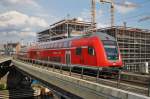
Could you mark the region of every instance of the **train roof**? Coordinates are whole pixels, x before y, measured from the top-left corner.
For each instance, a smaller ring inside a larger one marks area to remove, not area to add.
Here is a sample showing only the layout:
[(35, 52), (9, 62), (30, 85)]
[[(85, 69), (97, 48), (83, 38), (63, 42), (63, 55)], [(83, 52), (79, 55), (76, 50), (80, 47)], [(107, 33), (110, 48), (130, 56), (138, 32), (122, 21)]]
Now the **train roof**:
[(102, 40), (110, 40), (115, 41), (115, 38), (105, 33), (101, 32), (97, 32), (95, 33), (91, 33), (86, 35), (80, 36), (69, 38), (65, 39), (67, 38), (63, 39), (54, 41), (44, 42), (40, 43), (39, 45), (47, 44), (52, 43), (62, 42), (74, 40), (83, 38), (86, 37), (84, 38), (89, 37), (97, 36)]
[(107, 40), (116, 41), (115, 38), (105, 33), (101, 32), (95, 32), (97, 33), (92, 33), (81, 36), (75, 37), (64, 39), (54, 41), (44, 42), (36, 44), (29, 48), (33, 49), (31, 48), (35, 49), (39, 47), (37, 46), (43, 46), (43, 49), (45, 45), (48, 45), (54, 43), (64, 42), (68, 42), (73, 40), (77, 40), (83, 38), (93, 37), (96, 36), (100, 38), (100, 40)]
[(113, 37), (105, 33), (101, 32), (97, 32), (92, 35), (93, 36), (97, 36), (102, 40), (108, 40), (115, 41), (117, 40)]

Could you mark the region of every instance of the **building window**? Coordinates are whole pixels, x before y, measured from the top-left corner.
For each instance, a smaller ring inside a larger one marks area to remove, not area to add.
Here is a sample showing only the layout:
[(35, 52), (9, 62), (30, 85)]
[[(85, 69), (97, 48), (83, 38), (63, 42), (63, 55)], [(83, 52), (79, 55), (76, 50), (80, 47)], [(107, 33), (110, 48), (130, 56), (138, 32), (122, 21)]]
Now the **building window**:
[(95, 55), (95, 51), (93, 47), (88, 47), (88, 54), (94, 56)]
[(81, 55), (82, 51), (82, 49), (80, 48), (76, 48), (76, 55)]

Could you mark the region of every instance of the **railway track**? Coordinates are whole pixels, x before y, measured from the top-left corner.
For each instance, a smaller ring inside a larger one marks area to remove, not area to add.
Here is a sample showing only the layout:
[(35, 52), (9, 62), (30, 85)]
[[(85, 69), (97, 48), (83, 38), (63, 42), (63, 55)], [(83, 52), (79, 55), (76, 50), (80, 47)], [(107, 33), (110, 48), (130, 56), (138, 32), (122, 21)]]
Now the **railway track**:
[[(30, 61), (23, 60), (25, 61), (21, 61), (23, 62), (27, 62), (25, 63), (31, 64), (36, 67), (38, 68), (45, 69), (48, 71), (51, 71), (64, 74), (65, 75), (69, 75), (73, 77), (79, 78), (90, 81), (97, 83), (102, 84), (116, 88), (123, 89), (121, 90), (126, 90), (132, 92), (140, 94), (147, 96), (149, 94), (149, 90), (148, 88), (149, 84), (148, 80), (149, 82), (150, 77), (146, 78), (148, 79), (144, 81), (146, 82), (144, 82), (133, 80), (129, 79), (131, 80), (124, 79), (126, 80), (120, 79), (111, 79), (113, 78), (105, 79), (93, 76), (85, 75), (84, 76), (84, 72), (81, 70), (80, 74), (78, 71), (78, 73), (74, 72), (73, 71), (69, 69), (70, 70), (63, 69), (65, 68), (61, 65), (62, 66), (54, 66), (59, 64), (50, 64), (44, 61), (39, 62), (41, 61), (34, 62)], [(127, 75), (130, 76), (132, 75)]]

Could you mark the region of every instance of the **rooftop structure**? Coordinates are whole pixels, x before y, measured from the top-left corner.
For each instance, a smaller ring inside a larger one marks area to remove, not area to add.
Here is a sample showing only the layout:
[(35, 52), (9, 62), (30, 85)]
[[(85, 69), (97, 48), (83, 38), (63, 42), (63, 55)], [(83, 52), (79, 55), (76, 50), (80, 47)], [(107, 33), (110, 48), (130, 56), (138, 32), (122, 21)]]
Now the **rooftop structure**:
[(15, 43), (8, 43), (4, 45), (5, 53), (6, 55), (10, 55), (17, 54), (20, 50), (21, 45), (20, 44), (19, 42)]
[(50, 24), (50, 28), (46, 30), (42, 31), (38, 33), (37, 34), (38, 38), (38, 42), (43, 42), (52, 40), (56, 40), (64, 38), (67, 38), (69, 36), (76, 36), (80, 35), (84, 32), (90, 29), (91, 27), (91, 23), (89, 22), (80, 21), (80, 20), (73, 18), (75, 19), (72, 19), (62, 20), (51, 25)]
[(139, 69), (141, 65), (142, 67), (144, 63), (145, 64), (149, 63), (149, 71), (150, 69), (150, 30), (134, 28), (126, 27), (111, 27), (113, 28), (109, 28), (99, 29), (99, 31), (101, 31), (107, 33), (110, 35), (114, 36), (116, 39), (118, 43), (120, 50), (123, 59), (124, 65), (128, 66), (128, 68), (133, 70), (133, 68), (136, 73), (137, 69), (137, 66)]

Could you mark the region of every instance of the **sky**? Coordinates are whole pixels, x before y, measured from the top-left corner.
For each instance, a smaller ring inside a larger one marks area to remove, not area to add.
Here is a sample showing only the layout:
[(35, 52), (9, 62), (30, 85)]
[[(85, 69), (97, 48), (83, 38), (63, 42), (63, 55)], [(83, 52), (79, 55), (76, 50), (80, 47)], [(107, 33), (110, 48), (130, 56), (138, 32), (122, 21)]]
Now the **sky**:
[[(0, 0), (0, 43), (11, 42), (15, 42), (19, 41), (30, 42), (36, 41), (36, 33), (48, 28), (50, 24), (56, 22), (65, 18), (69, 15), (69, 18), (77, 18), (84, 21), (90, 21), (91, 19), (90, 13), (91, 9), (91, 0)], [(123, 26), (123, 22), (126, 22), (128, 27), (134, 27), (144, 29), (149, 29), (150, 27), (150, 0), (114, 0), (115, 2), (115, 25), (119, 26)], [(102, 3), (101, 3), (97, 0), (96, 7), (96, 17), (97, 27), (100, 28), (109, 27), (110, 25), (110, 4)], [(133, 7), (122, 6), (120, 5), (124, 3), (124, 4), (137, 5)], [(143, 21), (140, 21), (144, 19), (147, 19)]]

